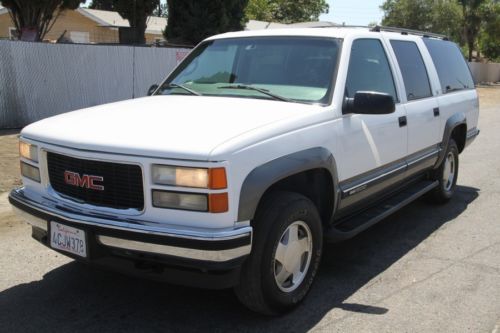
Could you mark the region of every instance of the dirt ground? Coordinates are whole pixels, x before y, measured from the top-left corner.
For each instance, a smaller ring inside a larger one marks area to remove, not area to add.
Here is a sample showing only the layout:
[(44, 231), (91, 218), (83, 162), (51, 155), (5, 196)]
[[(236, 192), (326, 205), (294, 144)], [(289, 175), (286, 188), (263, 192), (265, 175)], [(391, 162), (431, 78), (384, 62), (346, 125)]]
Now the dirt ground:
[(0, 131), (0, 194), (9, 190), (15, 186), (21, 184), (19, 173), (19, 169), (18, 148), (17, 144), (18, 140), (18, 131)]
[(248, 311), (240, 305), (231, 291), (209, 291), (163, 284), (92, 269), (44, 247), (30, 238), (30, 227), (13, 215), (7, 202), (7, 191), (20, 182), (16, 132), (0, 133), (0, 332), (222, 332), (475, 332), (500, 333), (500, 86), (479, 88), (481, 110), (479, 126), (481, 134), (460, 157), (460, 170), (457, 191), (452, 201), (444, 206), (434, 206), (420, 200), (410, 205), (353, 239), (341, 244), (326, 246), (317, 279), (304, 303), (294, 312), (278, 318), (264, 318)]

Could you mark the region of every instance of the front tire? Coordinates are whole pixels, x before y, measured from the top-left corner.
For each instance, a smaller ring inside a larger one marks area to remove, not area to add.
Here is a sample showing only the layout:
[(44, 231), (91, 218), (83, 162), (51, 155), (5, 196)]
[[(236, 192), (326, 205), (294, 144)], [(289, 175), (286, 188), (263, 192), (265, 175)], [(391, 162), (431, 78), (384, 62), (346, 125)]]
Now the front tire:
[(451, 137), (446, 151), (444, 160), (432, 176), (432, 179), (439, 181), (439, 185), (431, 194), (432, 201), (436, 203), (441, 204), (448, 202), (454, 194), (458, 177), (459, 159), (459, 151), (456, 143)]
[(269, 195), (258, 209), (254, 222), (254, 235), (252, 253), (243, 266), (239, 285), (235, 287), (236, 294), (242, 303), (250, 309), (257, 312), (268, 315), (275, 315), (283, 313), (298, 305), (306, 296), (311, 286), (317, 271), (321, 258), (323, 238), (321, 220), (314, 204), (307, 198), (299, 194), (288, 192), (279, 192)]

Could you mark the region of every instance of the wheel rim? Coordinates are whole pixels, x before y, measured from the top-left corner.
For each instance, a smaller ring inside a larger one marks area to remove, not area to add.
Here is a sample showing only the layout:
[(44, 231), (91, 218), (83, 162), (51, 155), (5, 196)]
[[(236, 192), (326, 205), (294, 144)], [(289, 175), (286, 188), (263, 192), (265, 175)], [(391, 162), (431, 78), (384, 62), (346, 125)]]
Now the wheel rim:
[(312, 234), (306, 223), (302, 221), (297, 221), (288, 226), (281, 236), (274, 255), (274, 275), (276, 283), (279, 289), (284, 292), (291, 292), (298, 288), (307, 274), (312, 255)]
[(442, 177), (444, 189), (446, 191), (450, 191), (453, 185), (455, 176), (456, 169), (455, 160), (454, 154), (451, 152), (449, 152), (446, 158), (443, 170), (443, 179)]

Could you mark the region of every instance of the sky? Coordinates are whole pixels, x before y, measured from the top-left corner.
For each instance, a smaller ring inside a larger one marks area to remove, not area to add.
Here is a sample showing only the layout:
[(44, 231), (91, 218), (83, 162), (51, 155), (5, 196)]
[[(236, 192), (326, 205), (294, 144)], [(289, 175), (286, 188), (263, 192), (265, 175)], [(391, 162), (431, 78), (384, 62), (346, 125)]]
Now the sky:
[(379, 8), (383, 3), (383, 0), (327, 0), (330, 7), (330, 10), (328, 14), (324, 14), (320, 16), (320, 21), (329, 21), (340, 24), (344, 23), (347, 25), (367, 25), (370, 23), (375, 22), (380, 23), (382, 19), (383, 13)]

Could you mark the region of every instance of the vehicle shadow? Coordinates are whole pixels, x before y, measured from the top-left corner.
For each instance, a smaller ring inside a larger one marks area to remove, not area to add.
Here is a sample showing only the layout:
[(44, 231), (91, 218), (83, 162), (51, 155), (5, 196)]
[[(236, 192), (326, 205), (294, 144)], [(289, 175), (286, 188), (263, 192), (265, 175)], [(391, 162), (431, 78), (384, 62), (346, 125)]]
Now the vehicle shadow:
[(42, 280), (16, 286), (0, 293), (0, 325), (6, 332), (17, 331), (29, 332), (60, 331), (100, 331), (183, 332), (200, 331), (305, 332), (311, 329), (332, 309), (339, 308), (349, 312), (359, 312), (369, 315), (382, 315), (392, 310), (368, 304), (345, 303), (344, 301), (378, 275), (401, 258), (443, 225), (451, 221), (463, 212), (479, 195), (479, 189), (458, 185), (456, 196), (449, 204), (435, 207), (422, 201), (417, 201), (355, 238), (340, 244), (326, 246), (323, 261), (315, 283), (310, 294), (302, 305), (291, 313), (277, 318), (264, 317), (249, 311), (239, 304), (231, 290), (212, 291), (181, 287), (138, 279), (93, 269), (74, 262), (64, 265), (46, 274)]

